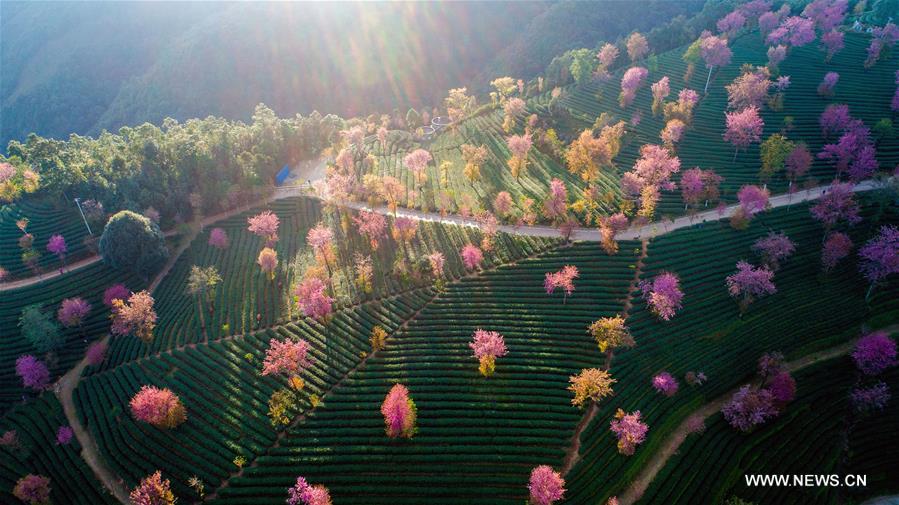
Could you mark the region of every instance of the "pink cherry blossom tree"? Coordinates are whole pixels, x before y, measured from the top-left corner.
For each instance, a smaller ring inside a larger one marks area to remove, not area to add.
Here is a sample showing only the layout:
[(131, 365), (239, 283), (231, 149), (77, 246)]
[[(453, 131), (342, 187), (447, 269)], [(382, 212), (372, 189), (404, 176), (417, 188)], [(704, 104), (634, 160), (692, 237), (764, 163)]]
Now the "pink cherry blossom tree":
[(359, 233), (369, 240), (373, 250), (377, 249), (379, 244), (379, 240), (384, 238), (387, 224), (386, 219), (383, 215), (375, 212), (361, 211), (353, 219), (357, 226)]
[(858, 369), (866, 375), (877, 375), (889, 368), (896, 365), (897, 348), (896, 343), (885, 331), (878, 331), (867, 334), (859, 339), (852, 354), (852, 357)]
[(712, 170), (704, 170), (697, 167), (684, 171), (680, 181), (681, 195), (686, 207), (689, 206), (697, 207), (701, 201), (705, 201), (707, 206), (709, 202), (714, 202), (718, 200), (720, 196), (719, 186), (724, 179)]
[(648, 70), (643, 67), (630, 67), (624, 74), (621, 81), (621, 92), (619, 96), (619, 103), (622, 109), (627, 108), (633, 101), (639, 88), (643, 85), (645, 80), (648, 75)]
[(549, 465), (541, 465), (534, 468), (530, 475), (528, 487), (529, 493), (528, 505), (551, 505), (564, 498), (565, 488), (565, 482), (560, 473), (555, 471)]
[(295, 485), (288, 489), (287, 505), (332, 505), (332, 503), (328, 489), (322, 485), (310, 485), (304, 477), (300, 476), (296, 479)]
[(186, 410), (177, 395), (167, 388), (160, 388), (144, 385), (132, 398), (129, 404), (132, 416), (139, 421), (148, 423), (159, 428), (173, 428), (186, 421)]
[(752, 250), (760, 256), (764, 265), (774, 272), (779, 269), (781, 262), (791, 256), (795, 250), (795, 243), (787, 236), (782, 232), (776, 232), (772, 231), (767, 236), (757, 239), (752, 246)]
[(142, 479), (138, 486), (132, 490), (129, 497), (132, 504), (137, 505), (174, 505), (176, 499), (170, 488), (170, 481), (167, 479), (162, 479), (161, 472), (157, 470), (156, 472)]
[(211, 230), (208, 241), (208, 245), (216, 248), (222, 250), (227, 249), (229, 245), (229, 239), (227, 234), (225, 230), (220, 227), (216, 227)]
[(86, 352), (87, 363), (92, 366), (99, 366), (105, 359), (108, 348), (108, 344), (101, 341), (96, 341), (89, 346)]
[(567, 265), (557, 272), (547, 272), (545, 275), (544, 287), (548, 295), (554, 293), (556, 289), (561, 289), (564, 293), (563, 303), (567, 302), (567, 297), (571, 295), (575, 289), (573, 281), (579, 276), (579, 272), (576, 266), (572, 265)]
[(744, 261), (739, 261), (736, 266), (737, 272), (727, 277), (726, 282), (729, 294), (738, 301), (742, 317), (749, 305), (759, 298), (776, 293), (776, 288), (772, 281), (773, 276), (773, 272), (765, 267), (756, 267)]
[(658, 115), (661, 111), (664, 100), (670, 93), (670, 80), (668, 76), (664, 76), (659, 80), (651, 85), (651, 89), (653, 98), (652, 109), (654, 115)]
[(804, 143), (800, 142), (794, 148), (788, 155), (785, 161), (786, 173), (787, 177), (790, 181), (790, 188), (800, 178), (806, 175), (812, 163), (812, 155), (808, 148)]
[(717, 21), (716, 26), (718, 32), (731, 37), (746, 25), (747, 20), (745, 15), (739, 10), (734, 10), (722, 18)]
[(29, 505), (50, 505), (51, 479), (42, 475), (29, 474), (19, 478), (13, 489), (13, 496), (19, 500)]
[(544, 201), (543, 210), (544, 216), (549, 219), (554, 221), (558, 221), (564, 218), (567, 213), (567, 209), (568, 193), (564, 183), (558, 177), (551, 180), (547, 197)]
[(832, 270), (841, 260), (849, 255), (854, 245), (849, 236), (841, 232), (835, 232), (829, 234), (823, 245), (822, 252), (822, 263), (825, 272)]
[(657, 317), (664, 321), (669, 321), (682, 307), (683, 293), (680, 288), (679, 279), (676, 275), (670, 272), (662, 272), (651, 281), (642, 281), (640, 284), (642, 295), (652, 313)]
[(461, 255), (465, 269), (472, 270), (479, 268), (483, 260), (483, 254), (480, 248), (471, 244), (466, 244), (461, 251)]
[(830, 62), (833, 56), (843, 49), (845, 46), (843, 32), (833, 30), (821, 36), (821, 47), (825, 52), (825, 61)]
[(269, 247), (279, 239), (277, 235), (280, 222), (278, 216), (270, 211), (265, 211), (252, 217), (248, 218), (248, 230), (256, 235), (266, 239), (266, 243)]
[(507, 145), (512, 155), (508, 163), (512, 176), (518, 180), (521, 173), (526, 169), (528, 153), (532, 146), (532, 139), (527, 133), (522, 135), (512, 135), (507, 140)]
[(87, 301), (79, 297), (64, 299), (61, 303), (57, 315), (58, 320), (66, 327), (70, 327), (81, 326), (84, 320), (90, 312), (91, 306)]
[(420, 186), (424, 180), (424, 172), (432, 158), (431, 154), (427, 151), (423, 149), (416, 149), (408, 154), (403, 158), (403, 162), (406, 167), (413, 172), (416, 183)]
[(49, 371), (46, 364), (32, 355), (22, 355), (17, 358), (15, 365), (16, 374), (21, 378), (24, 387), (39, 391), (47, 389), (49, 380)]
[(55, 234), (50, 237), (46, 247), (47, 251), (58, 256), (62, 265), (60, 268), (61, 273), (65, 267), (65, 258), (67, 251), (67, 245), (63, 236), (59, 234)]
[(826, 192), (810, 209), (812, 217), (821, 222), (828, 231), (838, 224), (841, 223), (847, 226), (853, 226), (861, 221), (860, 208), (854, 197), (852, 184), (834, 181)]
[(301, 339), (295, 340), (287, 339), (283, 341), (271, 338), (269, 344), (263, 363), (262, 375), (276, 375), (281, 374), (290, 376), (299, 374), (311, 365), (311, 358), (309, 354), (312, 346), (305, 340)]
[[(703, 93), (707, 93), (711, 75), (713, 68), (725, 66), (729, 64), (732, 58), (732, 52), (728, 45), (727, 39), (710, 35), (701, 39), (700, 44), (700, 53), (709, 71), (706, 84)], [(733, 12), (731, 15), (738, 13)]]
[(786, 58), (787, 52), (787, 47), (783, 45), (768, 47), (767, 53), (768, 61), (767, 65), (770, 72), (777, 72), (780, 63)]
[(316, 277), (309, 277), (301, 282), (297, 287), (295, 291), (298, 307), (306, 317), (310, 317), (316, 320), (321, 321), (325, 320), (332, 312), (334, 299), (330, 297), (326, 294), (326, 285), (322, 280)]
[(749, 432), (756, 426), (776, 416), (778, 412), (774, 405), (773, 397), (770, 391), (766, 389), (755, 389), (746, 384), (735, 393), (731, 400), (721, 410), (725, 418), (732, 427), (744, 432)]
[(395, 384), (386, 396), (381, 407), (381, 412), (384, 418), (386, 434), (391, 438), (411, 438), (417, 431), (416, 425), (417, 411), (414, 401), (410, 397), (408, 388), (401, 384)]
[(784, 44), (796, 47), (800, 47), (805, 45), (814, 41), (816, 37), (815, 32), (815, 25), (812, 20), (797, 16), (793, 16), (785, 19), (780, 26), (769, 33), (766, 40), (769, 45), (774, 44)]
[(754, 106), (749, 106), (742, 110), (735, 112), (726, 113), (726, 131), (723, 136), (725, 140), (732, 144), (735, 148), (734, 161), (740, 149), (746, 149), (750, 144), (759, 142), (764, 127), (764, 123), (759, 113), (758, 107)]
[(488, 331), (478, 328), (473, 334), (473, 340), (469, 343), (469, 347), (473, 350), (475, 358), (479, 359), (479, 371), (484, 377), (488, 377), (494, 373), (495, 369), (495, 362), (496, 358), (504, 356), (508, 353), (503, 337), (499, 332), (493, 331)]
[(875, 286), (889, 276), (899, 273), (899, 228), (890, 225), (881, 227), (879, 234), (867, 242), (859, 251), (860, 262), (859, 269), (871, 285), (865, 298), (869, 298)]
[(69, 426), (60, 426), (57, 431), (56, 440), (56, 445), (68, 445), (71, 441), (74, 435), (74, 430)]
[(610, 422), (610, 428), (612, 432), (618, 439), (618, 450), (620, 454), (627, 455), (633, 455), (637, 446), (645, 441), (645, 438), (648, 431), (648, 425), (641, 421), (641, 414), (639, 410), (629, 413), (625, 413), (622, 409), (618, 409), (615, 415), (615, 419)]
[(630, 59), (635, 62), (648, 54), (649, 50), (649, 45), (647, 40), (643, 35), (638, 32), (633, 32), (628, 38), (626, 42), (627, 53)]
[(848, 105), (842, 104), (832, 104), (827, 106), (819, 117), (819, 123), (824, 137), (830, 137), (836, 134), (842, 133), (852, 121), (849, 110)]
[(141, 291), (130, 296), (127, 301), (120, 299), (113, 299), (111, 333), (122, 336), (133, 334), (146, 343), (150, 342), (153, 338), (153, 332), (158, 318), (154, 307), (155, 301), (148, 291)]
[(832, 96), (834, 92), (834, 89), (839, 80), (840, 75), (836, 72), (827, 72), (824, 77), (822, 81), (819, 85), (817, 89), (817, 93), (822, 96)]
[(666, 371), (663, 371), (652, 378), (652, 386), (658, 392), (668, 397), (674, 396), (678, 390), (679, 386), (677, 381), (671, 374)]

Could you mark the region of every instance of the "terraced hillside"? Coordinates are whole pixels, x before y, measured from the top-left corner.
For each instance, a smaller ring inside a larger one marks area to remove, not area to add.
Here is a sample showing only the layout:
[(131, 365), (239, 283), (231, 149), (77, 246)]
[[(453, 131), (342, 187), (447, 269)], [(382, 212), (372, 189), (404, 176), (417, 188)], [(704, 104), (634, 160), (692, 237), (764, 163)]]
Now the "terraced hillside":
[[(68, 250), (67, 261), (71, 262), (90, 254), (84, 242), (88, 234), (75, 204), (67, 202), (58, 206), (42, 203), (26, 201), (13, 204), (0, 205), (0, 266), (8, 271), (8, 279), (31, 276), (35, 273), (22, 262), (21, 251), (17, 243), (22, 234), (16, 223), (26, 217), (29, 221), (26, 231), (34, 236), (33, 247), (42, 255), (36, 265), (43, 271), (58, 269), (61, 265), (58, 257), (46, 250), (47, 242), (53, 234), (61, 234), (65, 238)], [(102, 230), (93, 230), (97, 238)]]
[(53, 359), (45, 361), (50, 368), (51, 381), (69, 369), (82, 358), (89, 343), (106, 334), (109, 328), (109, 309), (102, 303), (103, 291), (111, 285), (122, 282), (135, 291), (143, 287), (143, 281), (136, 276), (112, 270), (99, 262), (87, 267), (41, 283), (0, 293), (3, 302), (0, 306), (0, 411), (5, 411), (14, 404), (33, 394), (22, 389), (21, 379), (15, 375), (15, 361), (22, 354), (32, 354), (44, 361), (46, 356), (38, 352), (22, 335), (18, 324), (22, 309), (31, 304), (39, 304), (55, 323), (60, 302), (66, 298), (80, 296), (92, 305), (91, 312), (80, 327), (59, 328), (66, 342), (53, 352)]
[[(790, 76), (791, 81), (782, 110), (775, 111), (766, 106), (762, 114), (765, 124), (763, 138), (779, 131), (792, 140), (805, 142), (813, 153), (817, 153), (825, 142), (817, 118), (829, 103), (849, 104), (851, 113), (871, 127), (883, 118), (890, 118), (889, 104), (895, 88), (893, 76), (899, 62), (899, 52), (894, 51), (868, 70), (863, 68), (869, 35), (847, 32), (846, 47), (827, 64), (816, 43), (794, 48), (779, 66), (780, 75)], [(451, 191), (457, 205), (469, 201), (489, 210), (496, 192), (506, 190), (518, 202), (522, 196), (539, 202), (545, 197), (550, 179), (557, 176), (566, 183), (571, 201), (578, 199), (585, 185), (580, 179), (567, 171), (563, 161), (552, 158), (534, 148), (530, 151), (528, 167), (518, 181), (510, 175), (506, 162), (511, 156), (505, 141), (502, 110), (494, 110), (467, 120), (442, 134), (427, 148), (434, 157), (419, 196), (410, 203), (420, 207), (423, 200), (430, 209), (438, 208), (440, 191)], [(631, 169), (642, 145), (649, 143), (660, 144), (659, 134), (665, 125), (662, 116), (653, 116), (651, 109), (652, 95), (648, 84), (669, 76), (672, 98), (684, 87), (702, 92), (707, 74), (701, 63), (689, 81), (683, 80), (687, 65), (682, 58), (685, 47), (659, 54), (633, 104), (622, 110), (618, 103), (623, 68), (606, 81), (566, 86), (561, 105), (569, 114), (549, 116), (549, 92), (528, 100), (527, 111), (547, 120), (563, 140), (569, 141), (585, 128), (590, 128), (601, 113), (609, 113), (614, 120), (631, 121), (636, 112), (641, 118), (626, 137), (620, 154), (616, 159), (617, 171), (603, 171), (596, 183), (601, 193), (610, 192), (621, 198), (619, 179), (623, 172)], [(733, 64), (714, 70), (708, 90), (695, 109), (693, 123), (677, 147), (683, 170), (696, 166), (714, 170), (725, 178), (721, 190), (724, 202), (736, 202), (736, 189), (745, 184), (759, 184), (759, 152), (757, 143), (734, 158), (734, 148), (723, 140), (727, 94), (725, 86), (740, 74), (740, 64), (767, 64), (766, 48), (757, 32), (750, 32), (732, 41)], [(378, 160), (377, 174), (395, 176), (412, 189), (417, 188), (413, 174), (402, 163), (402, 157), (415, 146), (401, 142), (391, 144), (383, 151), (376, 145), (371, 146)], [(481, 170), (482, 180), (473, 184), (464, 177), (460, 146), (465, 143), (488, 146), (490, 157)], [(881, 167), (890, 168), (899, 163), (899, 135), (878, 140), (877, 155)], [(684, 214), (684, 205), (678, 191), (664, 192), (657, 209), (657, 217)], [(807, 176), (797, 182), (797, 186), (827, 182), (834, 176), (833, 168), (817, 158)], [(841, 79), (832, 97), (821, 97), (815, 91), (827, 71), (840, 71)], [(774, 194), (788, 191), (788, 180), (781, 174), (770, 181), (768, 185)], [(439, 167), (445, 161), (452, 163), (447, 185), (442, 185)], [(524, 132), (524, 119), (519, 119), (513, 133)], [(604, 203), (601, 210), (608, 212), (615, 206)]]
[[(776, 349), (792, 359), (857, 337), (860, 325), (869, 320), (882, 325), (896, 320), (899, 284), (894, 281), (877, 291), (869, 306), (864, 303), (865, 285), (853, 261), (847, 261), (828, 275), (821, 274), (820, 257), (823, 230), (810, 218), (806, 205), (774, 210), (754, 222), (747, 231), (735, 231), (724, 223), (709, 223), (653, 239), (641, 276), (646, 280), (665, 270), (680, 275), (685, 307), (668, 323), (659, 322), (638, 299), (628, 319), (638, 347), (616, 356), (611, 373), (619, 379), (615, 400), (605, 403), (582, 439), (582, 461), (569, 473), (566, 503), (597, 503), (621, 492), (667, 436), (694, 408), (725, 393), (753, 374), (757, 356)], [(724, 278), (734, 272), (737, 260), (758, 261), (749, 246), (771, 230), (784, 231), (796, 244), (796, 252), (773, 277), (779, 292), (754, 303), (741, 319), (734, 300), (727, 293)], [(617, 407), (630, 411), (639, 409), (650, 428), (647, 440), (630, 458), (618, 455), (608, 424)], [(673, 374), (683, 385), (673, 398), (664, 398), (651, 387), (651, 377), (664, 370)], [(710, 379), (702, 387), (690, 387), (682, 382), (686, 371), (703, 371)], [(872, 223), (850, 232), (859, 244), (877, 229)], [(882, 217), (882, 222), (899, 223), (899, 215), (892, 211)], [(878, 206), (865, 206), (865, 213), (870, 219)]]
[[(434, 283), (430, 278), (402, 278), (392, 272), (393, 265), (407, 254), (416, 263), (432, 252), (442, 252), (446, 258), (445, 275), (452, 279), (466, 274), (459, 253), (467, 243), (479, 244), (482, 236), (479, 230), (469, 227), (448, 226), (431, 222), (419, 222), (415, 238), (405, 247), (388, 234), (374, 252), (353, 225), (343, 229), (340, 223), (349, 220), (348, 213), (343, 219), (331, 212), (323, 215), (320, 202), (310, 198), (300, 197), (275, 201), (270, 205), (244, 212), (214, 225), (225, 229), (231, 245), (223, 251), (207, 244), (211, 226), (198, 236), (181, 256), (155, 292), (159, 321), (153, 342), (148, 346), (135, 339), (119, 339), (112, 345), (110, 365), (122, 363), (146, 354), (228, 335), (245, 333), (297, 318), (293, 291), (299, 276), (312, 261), (312, 254), (306, 244), (306, 232), (323, 219), (332, 229), (339, 247), (332, 281), (336, 286), (338, 305), (346, 306)], [(247, 231), (247, 218), (263, 210), (270, 209), (280, 217), (280, 238), (275, 247), (280, 259), (275, 281), (269, 281), (255, 262), (264, 240)], [(495, 238), (495, 250), (485, 255), (485, 268), (544, 251), (558, 240), (500, 234)], [(191, 265), (216, 266), (224, 280), (210, 299), (215, 311), (201, 310), (196, 298), (185, 292)], [(365, 293), (354, 284), (353, 260), (356, 252), (371, 254), (375, 274), (371, 293)]]
[[(633, 272), (637, 243), (627, 242), (615, 258), (597, 254), (595, 244), (580, 244), (453, 283), (391, 340), (387, 348), (350, 377), (316, 413), (290, 429), (280, 445), (220, 491), (217, 503), (278, 503), (298, 472), (315, 482), (326, 482), (337, 502), (353, 504), (400, 503), (521, 503), (528, 472), (536, 464), (560, 465), (580, 414), (570, 403), (570, 394), (566, 390), (569, 376), (586, 367), (600, 366), (604, 359), (584, 330), (592, 320), (620, 312)], [(392, 383), (407, 384), (418, 409), (419, 431), (412, 440), (392, 441), (385, 437), (379, 406)], [(477, 373), (477, 363), (467, 345), (477, 327), (502, 332), (510, 352), (498, 360), (496, 375), (485, 379)], [(566, 264), (576, 265), (580, 272), (575, 291), (564, 303), (561, 295), (549, 296), (542, 289), (544, 272), (557, 270)]]
[(80, 445), (74, 437), (66, 446), (55, 443), (59, 427), (68, 425), (59, 402), (51, 393), (45, 393), (25, 407), (17, 408), (7, 413), (0, 422), (0, 431), (15, 430), (20, 446), (15, 448), (4, 447), (0, 449), (0, 498), (3, 503), (22, 503), (12, 496), (11, 491), (19, 478), (30, 473), (44, 475), (51, 479), (51, 499), (53, 503), (80, 505), (112, 504), (117, 503), (101, 486), (80, 456)]
[[(706, 432), (700, 436), (690, 436), (648, 489), (640, 503), (718, 503), (732, 496), (759, 503), (845, 503), (895, 491), (899, 452), (895, 437), (885, 436), (896, 431), (899, 408), (894, 401), (884, 411), (862, 416), (852, 411), (849, 395), (857, 373), (848, 356), (826, 362), (796, 374), (797, 390), (796, 400), (785, 413), (775, 421), (746, 434), (733, 430), (719, 413), (708, 421)], [(830, 474), (867, 476), (866, 486), (857, 489), (846, 487), (746, 487), (743, 474)], [(884, 375), (884, 381), (894, 390), (899, 384), (899, 374), (895, 370)]]

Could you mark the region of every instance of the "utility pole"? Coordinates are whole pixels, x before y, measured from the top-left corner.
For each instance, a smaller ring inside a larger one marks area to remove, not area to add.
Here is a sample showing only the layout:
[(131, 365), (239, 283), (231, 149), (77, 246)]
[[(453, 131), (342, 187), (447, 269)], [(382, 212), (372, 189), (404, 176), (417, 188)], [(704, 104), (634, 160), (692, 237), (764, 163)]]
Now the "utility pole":
[(87, 229), (88, 233), (92, 236), (92, 232), (90, 227), (86, 219), (80, 204), (80, 197), (75, 197), (74, 200), (78, 208), (84, 223)]

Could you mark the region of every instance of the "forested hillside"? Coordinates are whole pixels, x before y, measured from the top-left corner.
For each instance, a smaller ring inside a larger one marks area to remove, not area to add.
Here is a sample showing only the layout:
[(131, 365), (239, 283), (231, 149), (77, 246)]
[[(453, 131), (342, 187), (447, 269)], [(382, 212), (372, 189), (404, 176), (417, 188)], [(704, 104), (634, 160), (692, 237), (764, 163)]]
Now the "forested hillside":
[[(440, 104), (446, 89), (453, 87), (486, 88), (487, 81), (498, 72), (537, 73), (557, 54), (592, 40), (612, 39), (698, 9), (704, 2), (664, 2), (650, 13), (623, 3), (516, 2), (509, 4), (482, 2), (367, 4), (363, 3), (233, 4), (209, 3), (81, 3), (61, 4), (5, 2), (0, 6), (4, 41), (0, 55), (3, 70), (1, 146), (34, 132), (47, 137), (64, 138), (73, 133), (93, 135), (148, 121), (158, 125), (166, 116), (182, 120), (210, 115), (247, 120), (257, 103), (264, 102), (283, 118), (317, 111), (349, 116)], [(567, 26), (566, 30), (548, 32), (548, 26)], [(602, 21), (610, 17), (620, 20), (613, 24)]]

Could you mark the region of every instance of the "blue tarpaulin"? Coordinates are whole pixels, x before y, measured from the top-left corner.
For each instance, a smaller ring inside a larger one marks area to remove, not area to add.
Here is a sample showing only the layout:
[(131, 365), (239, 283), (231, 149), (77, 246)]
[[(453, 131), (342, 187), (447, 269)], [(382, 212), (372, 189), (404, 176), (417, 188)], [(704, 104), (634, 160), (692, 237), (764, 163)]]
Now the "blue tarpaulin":
[(276, 175), (275, 182), (276, 186), (281, 186), (289, 175), (290, 171), (289, 165), (285, 164), (282, 168)]

